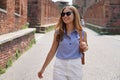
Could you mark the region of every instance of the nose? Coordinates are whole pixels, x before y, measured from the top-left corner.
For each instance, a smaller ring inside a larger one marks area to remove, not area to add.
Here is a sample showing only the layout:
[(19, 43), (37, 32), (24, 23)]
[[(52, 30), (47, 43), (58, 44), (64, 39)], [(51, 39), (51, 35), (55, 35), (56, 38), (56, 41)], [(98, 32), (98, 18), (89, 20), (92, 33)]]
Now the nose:
[(64, 17), (67, 17), (66, 13)]

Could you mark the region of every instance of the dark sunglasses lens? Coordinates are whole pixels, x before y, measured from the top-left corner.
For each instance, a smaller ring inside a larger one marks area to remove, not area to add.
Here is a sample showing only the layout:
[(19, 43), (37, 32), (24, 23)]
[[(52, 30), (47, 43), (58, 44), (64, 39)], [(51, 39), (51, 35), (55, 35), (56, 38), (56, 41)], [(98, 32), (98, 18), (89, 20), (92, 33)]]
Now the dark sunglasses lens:
[(69, 16), (71, 15), (71, 12), (66, 12), (66, 15)]
[(71, 12), (67, 12), (65, 13), (61, 13), (61, 16), (64, 17), (65, 15), (70, 16), (71, 14)]
[(61, 16), (64, 17), (65, 15), (65, 13), (61, 13)]

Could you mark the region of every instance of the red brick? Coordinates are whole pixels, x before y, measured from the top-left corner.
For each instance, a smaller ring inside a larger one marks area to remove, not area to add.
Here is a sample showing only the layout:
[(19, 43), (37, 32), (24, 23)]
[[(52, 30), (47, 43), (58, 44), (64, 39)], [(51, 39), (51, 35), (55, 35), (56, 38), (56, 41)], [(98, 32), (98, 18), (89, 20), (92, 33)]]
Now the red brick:
[(9, 42), (5, 43), (1, 45), (0, 46), (0, 65), (1, 67), (5, 67), (6, 65), (7, 60), (11, 57), (14, 57), (15, 53), (16, 55), (16, 50), (19, 50), (22, 54), (24, 52), (29, 45), (32, 39), (34, 39), (34, 37), (33, 33), (26, 35), (17, 39), (15, 39)]
[[(0, 34), (3, 34), (11, 32), (16, 31), (22, 28), (24, 24), (25, 25), (27, 22), (27, 0), (17, 0), (19, 2), (16, 2), (20, 5), (15, 5), (16, 3), (15, 2), (16, 0), (0, 0), (0, 6), (1, 4), (6, 7), (5, 8), (4, 10), (8, 11), (7, 12), (7, 13), (0, 11), (0, 17), (1, 15), (0, 20)], [(18, 12), (20, 16), (16, 16), (15, 13), (16, 12)], [(17, 9), (15, 8), (18, 7)], [(18, 11), (15, 10), (20, 10)], [(2, 4), (3, 3), (5, 4)]]
[(114, 27), (112, 26), (117, 27), (119, 26), (120, 28), (119, 24), (120, 26), (120, 20), (119, 16), (120, 16), (119, 14), (120, 10), (120, 1), (118, 0), (110, 0), (112, 1), (106, 0), (107, 1), (102, 0), (98, 2), (89, 3), (89, 5), (87, 6), (89, 6), (86, 10), (85, 14), (84, 14), (86, 22), (88, 22), (94, 24), (99, 25), (103, 27)]
[(29, 4), (28, 9), (28, 20), (31, 25), (30, 26), (30, 27), (34, 27), (38, 24), (44, 25), (47, 24), (54, 23), (58, 20), (59, 12), (58, 8), (56, 4), (50, 0), (41, 0), (37, 2), (36, 2), (33, 0), (29, 0), (29, 2), (28, 6)]

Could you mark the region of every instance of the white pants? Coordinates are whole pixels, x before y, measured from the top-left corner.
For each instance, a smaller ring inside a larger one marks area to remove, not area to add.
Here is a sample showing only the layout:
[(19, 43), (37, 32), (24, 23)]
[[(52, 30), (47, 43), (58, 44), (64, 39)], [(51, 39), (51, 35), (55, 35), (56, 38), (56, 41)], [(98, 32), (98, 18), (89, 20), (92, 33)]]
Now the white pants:
[(53, 76), (53, 80), (82, 80), (82, 76), (83, 74), (82, 69), (81, 58), (75, 59), (64, 60), (56, 58), (55, 65), (54, 63)]

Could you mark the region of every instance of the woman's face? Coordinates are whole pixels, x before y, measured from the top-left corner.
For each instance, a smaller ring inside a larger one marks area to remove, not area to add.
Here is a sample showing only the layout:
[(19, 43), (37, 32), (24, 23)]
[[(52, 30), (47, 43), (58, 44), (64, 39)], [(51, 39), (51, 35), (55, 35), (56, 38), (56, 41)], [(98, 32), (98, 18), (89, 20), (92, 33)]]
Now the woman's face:
[(72, 11), (73, 10), (71, 10), (67, 7), (66, 7), (61, 14), (62, 19), (65, 24), (68, 24), (73, 23), (74, 15)]

